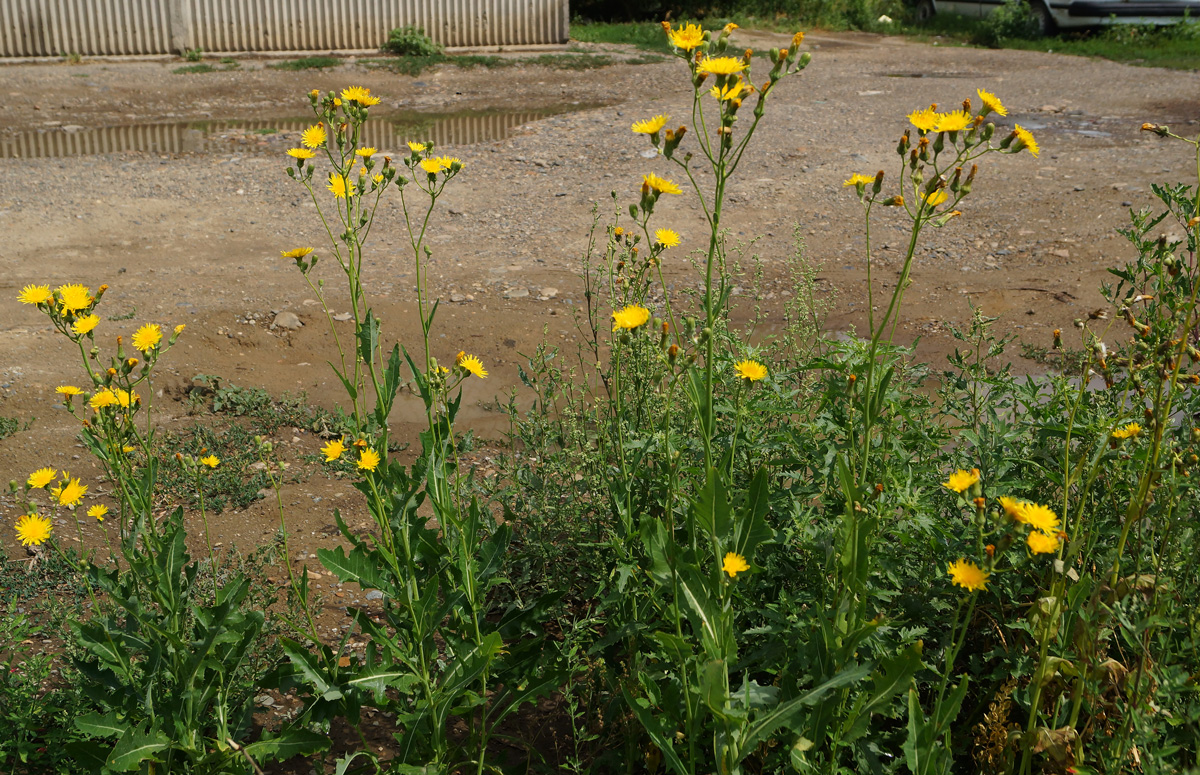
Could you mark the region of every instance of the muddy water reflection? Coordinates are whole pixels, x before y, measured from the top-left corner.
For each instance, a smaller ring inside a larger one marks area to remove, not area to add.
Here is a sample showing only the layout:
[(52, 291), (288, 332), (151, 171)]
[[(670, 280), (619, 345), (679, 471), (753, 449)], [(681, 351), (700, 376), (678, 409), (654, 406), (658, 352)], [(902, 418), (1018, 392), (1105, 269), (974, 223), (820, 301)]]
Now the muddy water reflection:
[[(0, 158), (62, 157), (129, 152), (168, 154), (179, 153), (277, 152), (298, 142), (293, 136), (312, 123), (311, 119), (294, 118), (246, 121), (236, 120), (139, 124), (96, 128), (68, 125), (0, 135)], [(505, 138), (516, 127), (546, 117), (594, 106), (586, 105), (563, 105), (539, 110), (470, 112), (448, 114), (410, 113), (384, 118), (372, 118), (365, 124), (362, 143), (385, 151), (401, 148), (406, 140), (432, 141), (439, 146), (465, 145)]]

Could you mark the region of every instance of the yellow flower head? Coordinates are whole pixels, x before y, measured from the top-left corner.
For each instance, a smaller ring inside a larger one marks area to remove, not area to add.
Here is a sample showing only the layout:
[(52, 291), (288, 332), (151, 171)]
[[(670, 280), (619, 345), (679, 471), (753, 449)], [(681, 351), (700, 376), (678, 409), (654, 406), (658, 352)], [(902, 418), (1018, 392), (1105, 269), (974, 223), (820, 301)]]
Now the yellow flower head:
[(64, 471), (62, 483), (58, 486), (51, 489), (51, 494), (58, 500), (59, 504), (63, 506), (72, 507), (81, 502), (88, 489), (88, 485), (81, 485), (78, 478), (70, 478), (69, 474)]
[(162, 338), (162, 330), (158, 324), (149, 323), (140, 327), (134, 334), (132, 338), (132, 343), (135, 348), (141, 352), (146, 353), (158, 346)]
[(331, 173), (328, 181), (327, 188), (336, 198), (341, 199), (353, 194), (354, 186), (345, 176), (335, 173)]
[(680, 188), (673, 182), (667, 179), (661, 178), (651, 173), (644, 176), (644, 187), (648, 187), (662, 193), (678, 195), (681, 194)]
[(977, 89), (977, 93), (985, 108), (985, 112), (994, 112), (1001, 116), (1007, 116), (1008, 114), (1006, 109), (998, 98), (993, 94), (981, 89)]
[(301, 247), (286, 251), (281, 251), (281, 256), (285, 258), (290, 258), (295, 259), (302, 258), (310, 254), (315, 250), (311, 247)]
[(704, 31), (698, 24), (681, 25), (678, 29), (671, 29), (664, 23), (667, 27), (668, 39), (673, 47), (686, 51), (692, 51), (701, 45), (704, 41)]
[(1008, 496), (1001, 496), (998, 500), (1001, 506), (1009, 517), (1017, 521), (1022, 521), (1021, 516), (1025, 507), (1027, 504)]
[(961, 493), (980, 481), (980, 473), (978, 469), (973, 469), (969, 472), (960, 468), (955, 473), (951, 474), (947, 481), (943, 483), (943, 486), (957, 493)]
[(347, 102), (352, 101), (357, 102), (364, 107), (368, 107), (376, 105), (380, 102), (380, 98), (370, 95), (370, 88), (360, 87), (348, 87), (340, 92), (340, 98)]
[(103, 408), (109, 407), (115, 405), (118, 401), (116, 396), (109, 388), (104, 388), (93, 395), (89, 401), (89, 406), (98, 411)]
[(434, 159), (436, 161), (441, 165), (442, 169), (450, 169), (457, 164), (461, 168), (463, 164), (462, 160), (456, 157), (445, 156), (441, 156)]
[(761, 380), (767, 376), (768, 372), (767, 368), (763, 365), (753, 360), (744, 360), (734, 364), (734, 369), (738, 376), (749, 381), (753, 382)]
[(1112, 437), (1118, 439), (1125, 439), (1137, 437), (1142, 431), (1141, 425), (1135, 422), (1113, 431)]
[(705, 57), (698, 66), (698, 71), (718, 75), (730, 75), (741, 72), (746, 69), (747, 65), (742, 59), (734, 57)]
[(731, 578), (735, 578), (738, 573), (749, 570), (749, 565), (742, 555), (732, 552), (728, 552), (723, 559), (722, 570)]
[(435, 158), (423, 159), (419, 164), (420, 168), (430, 175), (435, 175), (443, 169), (441, 162)]
[(408, 148), (414, 153), (420, 153), (425, 151), (427, 147), (427, 144), (423, 143), (409, 141), (407, 144)]
[(84, 392), (81, 389), (75, 386), (67, 385), (56, 387), (56, 393), (60, 395), (68, 396), (68, 397), (80, 395)]
[(356, 149), (356, 154), (360, 157), (366, 158), (370, 158), (378, 152), (376, 148), (372, 147), (367, 147), (363, 148)]
[(377, 184), (383, 183), (384, 179), (384, 174), (377, 174), (372, 177), (373, 182)]
[(633, 330), (643, 325), (649, 321), (650, 317), (650, 313), (648, 309), (637, 305), (629, 305), (618, 311), (613, 311), (613, 331), (622, 330)]
[(180, 334), (185, 330), (187, 324), (178, 324), (173, 328), (174, 335), (178, 336)]
[(126, 390), (118, 388), (114, 392), (118, 404), (124, 408), (128, 408), (140, 401), (140, 396), (136, 393), (132, 393)]
[(380, 455), (373, 449), (368, 447), (361, 450), (357, 466), (360, 470), (364, 470), (374, 472), (381, 460)]
[(464, 352), (460, 352), (456, 358), (456, 365), (462, 368), (468, 372), (480, 378), (487, 378), (488, 372), (483, 366), (479, 358), (473, 355), (468, 355)]
[(933, 105), (926, 109), (915, 111), (907, 116), (911, 124), (916, 128), (922, 132), (927, 132), (933, 129), (936, 125), (939, 119), (939, 115), (936, 111), (936, 105)]
[(322, 448), (322, 452), (325, 456), (325, 462), (331, 462), (339, 459), (346, 449), (345, 445), (341, 439), (334, 439), (325, 444)]
[(15, 526), (17, 538), (23, 546), (39, 546), (49, 538), (52, 531), (52, 525), (49, 519), (36, 514), (22, 516), (17, 522)]
[(88, 308), (94, 301), (87, 287), (79, 284), (68, 284), (59, 287), (57, 291), (59, 295), (61, 309), (66, 312), (76, 312)]
[(303, 146), (312, 149), (318, 148), (325, 144), (327, 137), (325, 129), (322, 123), (318, 123), (302, 131), (301, 140)]
[(633, 124), (631, 128), (634, 133), (639, 133), (651, 135), (658, 133), (666, 123), (668, 116), (661, 114), (648, 119), (638, 121)]
[(666, 248), (672, 248), (680, 245), (680, 236), (674, 231), (670, 229), (657, 229), (655, 232), (655, 238), (658, 244)]
[(23, 303), (36, 305), (48, 302), (54, 297), (49, 287), (45, 285), (26, 285), (22, 290), (18, 296), (18, 300)]
[(799, 47), (803, 42), (805, 35), (804, 31), (799, 31), (794, 34), (792, 41), (792, 46)]
[(939, 189), (926, 197), (923, 192), (920, 192), (920, 198), (928, 204), (932, 208), (936, 207), (948, 200), (948, 193), (943, 189)]
[(710, 89), (711, 96), (721, 101), (729, 101), (739, 98), (742, 94), (746, 86), (745, 82), (740, 77), (733, 82), (726, 84), (724, 87), (714, 86)]
[(873, 185), (875, 177), (856, 173), (846, 180), (844, 181), (843, 186), (848, 187), (862, 185)]
[(1032, 554), (1046, 554), (1055, 552), (1058, 550), (1060, 542), (1057, 535), (1050, 534), (1039, 530), (1035, 530), (1030, 532), (1027, 538), (1027, 544)]
[(985, 590), (989, 575), (972, 562), (963, 559), (959, 559), (948, 566), (948, 573), (955, 584), (970, 591), (980, 591)]
[(109, 512), (108, 506), (102, 504), (98, 504), (88, 508), (87, 515), (93, 517), (102, 523)]
[(961, 109), (951, 112), (937, 115), (937, 120), (933, 131), (940, 132), (955, 132), (960, 131), (969, 126), (972, 120), (972, 116), (966, 111)]
[(211, 454), (200, 459), (200, 463), (201, 463), (211, 469), (215, 468), (219, 465), (220, 461), (217, 456)]
[(1048, 507), (1033, 503), (1026, 503), (1020, 512), (1016, 519), (1034, 529), (1049, 533), (1057, 530), (1059, 526), (1059, 519), (1053, 510)]
[(45, 487), (57, 477), (57, 471), (52, 468), (41, 468), (30, 474), (27, 480), (27, 484), (32, 488), (37, 489), (41, 489)]
[(1036, 157), (1039, 155), (1039, 148), (1038, 144), (1031, 133), (1017, 124), (1013, 130), (1016, 137), (1017, 143), (1026, 148)]
[(78, 335), (84, 335), (94, 330), (100, 321), (99, 316), (93, 313), (81, 318), (77, 319), (71, 329)]
[(306, 160), (316, 157), (314, 151), (304, 148), (293, 148), (286, 151), (288, 155), (294, 158)]

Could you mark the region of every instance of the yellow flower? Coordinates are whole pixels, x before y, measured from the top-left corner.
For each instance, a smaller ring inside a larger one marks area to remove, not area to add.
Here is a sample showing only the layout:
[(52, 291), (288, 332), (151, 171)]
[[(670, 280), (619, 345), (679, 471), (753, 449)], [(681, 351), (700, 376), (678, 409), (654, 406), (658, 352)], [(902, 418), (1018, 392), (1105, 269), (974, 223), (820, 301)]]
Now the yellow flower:
[(957, 493), (961, 493), (980, 481), (980, 473), (978, 469), (973, 469), (969, 472), (960, 468), (955, 473), (951, 474), (947, 481), (943, 483), (943, 486)]
[(57, 291), (59, 295), (62, 310), (68, 312), (76, 312), (87, 308), (92, 304), (93, 300), (88, 288), (79, 284), (68, 284), (59, 287)]
[(331, 173), (327, 187), (330, 192), (338, 199), (345, 198), (349, 195), (353, 196), (354, 188), (354, 184), (349, 181), (345, 176), (335, 173)]
[(313, 151), (305, 148), (293, 148), (288, 150), (287, 149), (287, 154), (292, 157), (305, 160), (314, 158), (315, 154)]
[(674, 231), (670, 229), (658, 229), (654, 232), (657, 243), (667, 248), (672, 248), (680, 245), (680, 236)]
[(98, 504), (89, 508), (87, 512), (88, 516), (95, 517), (98, 521), (103, 522), (109, 511), (108, 507), (102, 504)]
[(856, 173), (848, 179), (844, 181), (843, 186), (846, 187), (862, 185), (873, 185), (875, 178), (874, 176), (869, 176)]
[(651, 172), (644, 177), (644, 185), (661, 193), (678, 195), (682, 193), (680, 189), (673, 181), (661, 178)]
[(94, 330), (99, 323), (101, 319), (94, 313), (78, 319), (73, 323), (72, 330), (79, 335), (84, 335)]
[(731, 578), (735, 578), (738, 573), (749, 570), (749, 566), (745, 559), (742, 555), (732, 552), (728, 552), (723, 559), (722, 570)]
[(948, 572), (954, 583), (970, 591), (980, 591), (985, 590), (989, 575), (973, 563), (964, 559), (960, 559), (948, 565)]
[(746, 69), (747, 65), (742, 59), (734, 57), (719, 57), (717, 58), (705, 57), (698, 66), (698, 71), (718, 75), (731, 75), (742, 71)]
[(420, 153), (425, 151), (428, 144), (409, 141), (407, 144), (408, 148), (414, 153)]
[(451, 169), (454, 165), (463, 166), (462, 160), (456, 157), (445, 156), (435, 157), (434, 161), (438, 162), (441, 165), (442, 169)]
[(69, 397), (73, 396), (80, 395), (84, 392), (76, 386), (65, 385), (63, 386), (57, 386), (55, 393)]
[(1027, 504), (1008, 496), (1001, 496), (998, 500), (1001, 506), (1009, 517), (1017, 521), (1023, 521), (1021, 517), (1024, 509)]
[(39, 546), (49, 538), (52, 531), (52, 525), (49, 519), (36, 514), (22, 516), (17, 522), (15, 528), (18, 540), (24, 546)]
[(217, 456), (211, 454), (202, 458), (201, 458), (199, 462), (211, 469), (215, 468), (219, 465), (220, 461)]
[(438, 174), (443, 168), (441, 163), (437, 158), (423, 159), (419, 164), (420, 168), (430, 175)]
[(376, 184), (380, 184), (384, 182), (384, 174), (375, 174), (372, 179)]
[(287, 251), (281, 251), (281, 256), (285, 258), (291, 258), (293, 259), (302, 258), (308, 255), (314, 251), (314, 248), (310, 247), (300, 247), (302, 248), (297, 248)]
[(104, 388), (93, 395), (88, 403), (94, 410), (99, 411), (100, 409), (112, 406), (117, 403), (117, 397), (110, 389)]
[(802, 44), (805, 34), (803, 31), (799, 31), (794, 34), (792, 41), (792, 46), (798, 47)]
[(373, 147), (367, 147), (363, 148), (356, 149), (356, 154), (360, 157), (367, 158), (371, 157), (377, 153), (377, 149)]
[(940, 118), (935, 105), (927, 109), (915, 111), (907, 116), (911, 124), (916, 128), (922, 132), (926, 132), (932, 130)]
[(135, 348), (141, 352), (146, 353), (155, 348), (161, 342), (162, 336), (162, 329), (156, 324), (149, 323), (140, 327), (134, 334), (132, 338), (132, 343)]
[(35, 305), (44, 303), (49, 301), (54, 297), (49, 287), (45, 285), (26, 285), (19, 294), (18, 299), (22, 303)]
[(629, 305), (618, 311), (614, 311), (613, 316), (613, 331), (622, 330), (633, 330), (647, 323), (650, 318), (650, 314), (649, 310), (643, 307), (635, 305)]
[(41, 489), (45, 487), (54, 480), (57, 474), (56, 470), (52, 468), (41, 468), (30, 474), (27, 480), (27, 484), (32, 488), (37, 489)]
[(456, 365), (464, 369), (470, 373), (480, 378), (486, 378), (488, 373), (478, 358), (473, 355), (468, 355), (460, 351), (456, 358)]
[(700, 46), (704, 41), (704, 31), (698, 24), (689, 24), (685, 26), (681, 24), (680, 28), (676, 30), (667, 28), (668, 39), (673, 47), (686, 51), (690, 51)]
[(734, 369), (738, 376), (752, 382), (762, 380), (767, 376), (768, 372), (767, 368), (763, 365), (753, 360), (744, 360), (734, 364)]
[(1027, 544), (1032, 554), (1045, 554), (1054, 552), (1058, 550), (1060, 542), (1057, 536), (1039, 530), (1035, 530), (1030, 532), (1027, 538)]
[(736, 99), (740, 96), (745, 86), (744, 80), (743, 82), (740, 77), (735, 82), (725, 85), (724, 87), (714, 86), (710, 89), (711, 96), (721, 101), (728, 101)]
[(668, 118), (666, 115), (661, 114), (648, 119), (635, 122), (631, 127), (633, 132), (652, 135), (658, 133), (664, 126)]
[(60, 505), (72, 507), (79, 503), (88, 490), (88, 485), (81, 485), (78, 478), (72, 478), (64, 471), (62, 484), (50, 490), (51, 494), (58, 499)]
[(1127, 425), (1112, 432), (1112, 437), (1118, 439), (1124, 439), (1137, 437), (1142, 431), (1141, 425), (1135, 422)]
[(993, 94), (981, 89), (977, 89), (977, 93), (980, 99), (986, 108), (985, 112), (994, 112), (1001, 116), (1008, 116), (1007, 111), (999, 99)]
[(114, 391), (114, 394), (118, 404), (125, 408), (129, 408), (132, 404), (136, 404), (140, 399), (139, 395), (119, 388)]
[(326, 132), (322, 123), (318, 123), (302, 131), (301, 141), (304, 146), (311, 149), (317, 148), (325, 144), (327, 137)]
[(1027, 503), (1021, 510), (1018, 520), (1034, 529), (1049, 533), (1058, 529), (1059, 525), (1059, 519), (1053, 510), (1048, 507), (1033, 503)]
[(179, 324), (174, 327), (173, 332), (177, 336), (183, 332), (186, 328), (186, 324)]
[(357, 102), (364, 107), (368, 107), (376, 105), (380, 102), (380, 98), (372, 96), (369, 88), (363, 87), (348, 87), (340, 92), (340, 98), (345, 101), (352, 101)]
[(341, 439), (336, 439), (330, 441), (322, 447), (322, 452), (325, 456), (325, 462), (331, 462), (339, 459), (344, 452), (346, 448)]
[(937, 115), (937, 121), (934, 127), (934, 131), (939, 132), (956, 132), (964, 129), (972, 122), (972, 117), (964, 110), (958, 110), (947, 113)]
[(948, 198), (947, 192), (943, 189), (939, 189), (926, 197), (923, 192), (920, 192), (920, 198), (928, 204), (932, 209), (945, 202)]
[[(1019, 125), (1015, 125), (1014, 132), (1018, 144), (1027, 149), (1036, 157), (1039, 155), (1039, 146), (1031, 133)], [(1021, 149), (1017, 148), (1018, 152)]]
[(368, 447), (361, 451), (357, 466), (360, 470), (375, 471), (381, 459), (379, 454), (374, 450)]

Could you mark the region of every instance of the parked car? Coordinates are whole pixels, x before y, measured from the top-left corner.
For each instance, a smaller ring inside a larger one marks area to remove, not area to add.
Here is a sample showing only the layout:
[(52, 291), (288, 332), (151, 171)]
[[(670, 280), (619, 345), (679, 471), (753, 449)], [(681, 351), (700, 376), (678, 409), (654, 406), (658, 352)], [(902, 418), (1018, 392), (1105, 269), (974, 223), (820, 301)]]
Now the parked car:
[[(1055, 30), (1119, 24), (1140, 24), (1165, 25), (1200, 18), (1200, 0), (1028, 0), (1042, 34), (1052, 34)], [(918, 0), (915, 14), (918, 21), (923, 22), (940, 13), (955, 13), (974, 18), (984, 18), (1002, 5), (1003, 0)]]

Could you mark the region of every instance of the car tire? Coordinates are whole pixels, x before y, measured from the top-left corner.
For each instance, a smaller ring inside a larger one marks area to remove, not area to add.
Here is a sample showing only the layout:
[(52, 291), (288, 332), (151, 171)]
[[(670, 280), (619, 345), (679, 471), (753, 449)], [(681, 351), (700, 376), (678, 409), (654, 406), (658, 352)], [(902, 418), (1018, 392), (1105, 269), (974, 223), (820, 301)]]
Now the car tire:
[(1047, 4), (1042, 0), (1034, 0), (1031, 4), (1031, 8), (1033, 16), (1036, 22), (1036, 32), (1041, 37), (1045, 37), (1052, 36), (1057, 31), (1057, 25), (1051, 13)]
[(936, 13), (932, 0), (918, 0), (914, 13), (915, 22), (921, 26), (930, 22)]

